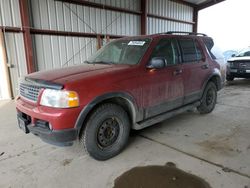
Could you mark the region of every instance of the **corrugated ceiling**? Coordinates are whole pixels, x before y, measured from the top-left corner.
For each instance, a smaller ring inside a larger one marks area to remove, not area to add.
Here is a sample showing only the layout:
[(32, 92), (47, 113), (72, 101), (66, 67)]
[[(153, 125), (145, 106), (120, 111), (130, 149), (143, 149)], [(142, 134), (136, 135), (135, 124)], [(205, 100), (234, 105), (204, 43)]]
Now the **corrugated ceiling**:
[(207, 0), (184, 0), (184, 1), (194, 4), (199, 5), (206, 2), (210, 2)]

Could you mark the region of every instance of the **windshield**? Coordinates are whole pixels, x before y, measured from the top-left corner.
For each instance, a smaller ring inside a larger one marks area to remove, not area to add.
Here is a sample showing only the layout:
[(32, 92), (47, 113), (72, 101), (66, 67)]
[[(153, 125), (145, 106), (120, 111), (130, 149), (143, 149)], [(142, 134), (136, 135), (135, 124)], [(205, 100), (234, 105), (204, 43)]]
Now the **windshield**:
[(241, 57), (250, 56), (250, 48), (246, 49), (245, 49), (239, 52), (240, 53), (235, 56), (237, 57)]
[(107, 64), (122, 64), (133, 65), (138, 64), (148, 47), (151, 40), (148, 38), (144, 39), (138, 39), (128, 40), (130, 39), (123, 40), (119, 40), (111, 42), (105, 46), (103, 47), (90, 57), (86, 62), (87, 63), (91, 63), (96, 64), (94, 63)]

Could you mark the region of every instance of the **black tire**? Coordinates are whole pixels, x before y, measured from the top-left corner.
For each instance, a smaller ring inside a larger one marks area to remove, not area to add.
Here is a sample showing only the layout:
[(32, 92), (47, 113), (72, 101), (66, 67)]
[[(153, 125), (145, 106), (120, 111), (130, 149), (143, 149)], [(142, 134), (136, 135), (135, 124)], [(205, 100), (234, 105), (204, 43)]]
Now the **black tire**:
[(233, 81), (234, 79), (234, 77), (232, 76), (226, 76), (226, 80), (229, 81)]
[(130, 124), (128, 115), (126, 111), (122, 107), (115, 104), (109, 103), (105, 103), (107, 104), (103, 104), (94, 110), (87, 121), (85, 129), (81, 138), (81, 142), (88, 154), (97, 160), (106, 160), (111, 158), (120, 153), (125, 147), (127, 143), (129, 138), (130, 128)]
[(202, 97), (200, 106), (197, 107), (197, 110), (202, 114), (204, 114), (212, 112), (215, 107), (217, 99), (217, 90), (216, 86), (213, 82), (209, 82), (206, 87), (205, 89)]

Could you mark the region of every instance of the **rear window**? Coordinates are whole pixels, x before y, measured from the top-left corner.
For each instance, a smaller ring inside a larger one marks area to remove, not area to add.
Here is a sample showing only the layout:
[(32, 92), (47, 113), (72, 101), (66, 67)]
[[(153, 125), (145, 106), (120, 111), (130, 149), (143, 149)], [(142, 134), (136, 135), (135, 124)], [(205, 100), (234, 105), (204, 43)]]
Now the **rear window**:
[(219, 59), (223, 59), (224, 58), (222, 54), (223, 54), (219, 48), (219, 47), (216, 46), (211, 38), (206, 38), (204, 39), (203, 40), (205, 45), (208, 51), (208, 52), (213, 60)]
[(202, 59), (202, 52), (197, 41), (192, 39), (179, 39), (179, 42), (182, 54), (183, 62), (191, 62), (198, 61)]

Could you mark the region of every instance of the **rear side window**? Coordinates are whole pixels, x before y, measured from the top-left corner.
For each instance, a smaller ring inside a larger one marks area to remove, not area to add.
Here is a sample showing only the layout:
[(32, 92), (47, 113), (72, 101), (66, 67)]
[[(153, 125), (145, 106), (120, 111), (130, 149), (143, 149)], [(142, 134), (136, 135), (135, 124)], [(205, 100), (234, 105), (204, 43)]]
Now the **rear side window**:
[(202, 52), (199, 45), (197, 41), (192, 39), (179, 39), (180, 48), (182, 53), (183, 63), (190, 62), (198, 61), (202, 59)]
[(178, 63), (178, 49), (176, 40), (170, 39), (162, 39), (157, 45), (154, 50), (151, 56), (151, 58), (156, 57), (162, 57), (166, 59), (168, 65), (174, 65)]
[(223, 56), (221, 50), (216, 46), (214, 44), (213, 40), (210, 38), (204, 38), (203, 40), (206, 47), (208, 51), (208, 52), (213, 60), (219, 59), (223, 59)]

